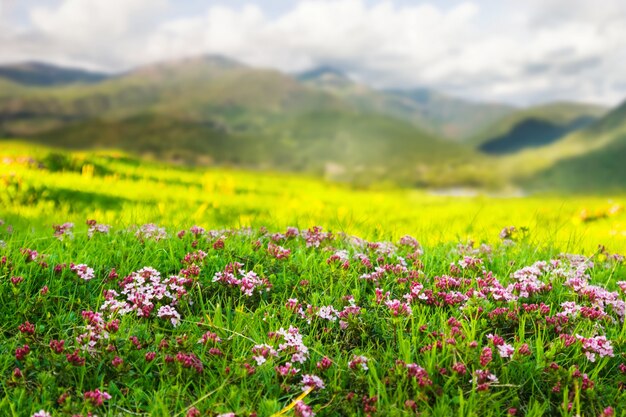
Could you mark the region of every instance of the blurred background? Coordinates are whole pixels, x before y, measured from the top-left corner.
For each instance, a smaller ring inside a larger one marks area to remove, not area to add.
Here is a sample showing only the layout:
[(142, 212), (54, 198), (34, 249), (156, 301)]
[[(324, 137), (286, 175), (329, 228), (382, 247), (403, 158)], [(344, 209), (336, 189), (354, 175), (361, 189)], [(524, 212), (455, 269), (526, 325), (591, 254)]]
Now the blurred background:
[[(16, 142), (77, 150), (115, 150), (129, 156), (187, 166), (220, 167), (306, 174), (360, 188), (408, 187), (429, 189), (442, 194), (469, 194), (482, 190), (504, 195), (522, 195), (541, 191), (603, 193), (622, 191), (626, 185), (626, 27), (626, 3), (620, 0), (524, 0), (420, 1), (398, 0), (222, 0), (0, 0), (0, 139), (0, 147), (14, 147)], [(66, 168), (63, 156), (36, 162)]]

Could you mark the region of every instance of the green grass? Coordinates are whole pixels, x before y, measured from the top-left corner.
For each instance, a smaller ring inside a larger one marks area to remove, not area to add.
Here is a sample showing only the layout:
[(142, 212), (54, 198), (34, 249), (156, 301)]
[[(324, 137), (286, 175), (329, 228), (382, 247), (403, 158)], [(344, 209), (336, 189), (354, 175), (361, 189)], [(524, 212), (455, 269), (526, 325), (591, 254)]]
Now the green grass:
[[(379, 189), (362, 190), (305, 176), (224, 169), (190, 169), (136, 160), (119, 152), (81, 153), (66, 153), (43, 147), (4, 141), (1, 155), (10, 157), (0, 168), (2, 183), (3, 218), (15, 224), (45, 229), (50, 227), (50, 218), (81, 223), (87, 218), (124, 225), (152, 222), (175, 228), (187, 226), (191, 221), (208, 227), (237, 226), (269, 227), (279, 229), (289, 226), (306, 227), (318, 225), (369, 238), (397, 238), (407, 233), (419, 236), (425, 243), (434, 244), (455, 239), (494, 242), (501, 228), (512, 225), (529, 228), (535, 244), (556, 247), (565, 251), (594, 251), (600, 243), (616, 250), (626, 249), (626, 216), (619, 209), (613, 216), (606, 215), (609, 208), (624, 205), (624, 196), (576, 196), (540, 195), (523, 198), (478, 196), (461, 198), (433, 195), (425, 191), (396, 189), (381, 183)], [(601, 214), (595, 221), (582, 221), (582, 211)], [(30, 163), (21, 163), (19, 157), (32, 159)]]
[[(515, 407), (518, 415), (599, 415), (610, 405), (620, 414), (626, 404), (621, 386), (626, 380), (619, 367), (624, 361), (623, 293), (618, 284), (626, 271), (620, 256), (626, 249), (626, 216), (621, 209), (625, 197), (540, 196), (521, 198), (436, 196), (423, 191), (387, 188), (362, 190), (305, 176), (220, 169), (190, 169), (137, 160), (119, 152), (67, 152), (5, 140), (0, 155), (0, 312), (0, 415), (29, 416), (42, 409), (56, 415), (193, 415), (194, 410), (209, 416), (232, 412), (239, 416), (270, 416), (286, 408), (302, 394), (302, 375), (320, 376), (326, 387), (309, 392), (301, 400), (318, 415), (433, 415), (498, 416)], [(125, 279), (145, 267), (153, 267), (165, 280), (172, 276), (186, 277), (174, 307), (182, 318), (176, 325), (156, 314), (170, 299), (154, 300), (155, 308), (144, 317), (101, 309), (108, 294), (121, 301)], [(294, 360), (271, 332), (295, 326), (309, 352), (296, 375), (280, 376), (276, 368)], [(242, 273), (260, 287), (247, 297), (238, 286), (215, 280), (233, 262), (239, 262)], [(587, 338), (606, 336), (614, 353), (589, 360), (577, 335)], [(158, 240), (136, 231), (144, 222), (163, 225), (168, 237)], [(544, 272), (511, 274), (539, 261), (559, 260), (559, 268), (547, 267)], [(54, 237), (52, 226), (74, 221), (73, 236)], [(87, 218), (112, 226), (109, 232), (88, 235)], [(84, 394), (98, 389), (112, 395), (100, 405), (86, 399)], [(94, 269), (94, 279), (82, 280), (71, 265), (85, 264)], [(260, 343), (277, 350), (262, 365), (256, 362)], [(564, 301), (587, 310), (563, 321)], [(595, 264), (578, 267), (581, 261), (558, 254), (578, 253)], [(472, 381), (486, 369), (499, 381)], [(101, 313), (105, 324), (89, 323), (89, 311)], [(498, 355), (499, 345), (515, 349), (512, 359)], [(197, 343), (208, 330), (222, 341)], [(84, 352), (84, 332), (92, 334), (95, 345)], [(352, 361), (360, 355), (368, 357), (367, 370)], [(502, 227), (516, 226), (505, 241), (499, 235)], [(317, 225), (333, 234), (329, 237), (309, 228)], [(506, 289), (508, 300), (501, 297), (499, 283)], [(575, 282), (577, 276), (588, 282), (580, 288)], [(207, 229), (194, 235), (193, 224)], [(316, 365), (326, 356), (328, 369)], [(101, 327), (106, 324), (110, 330), (105, 338)], [(67, 357), (75, 352), (74, 365)]]

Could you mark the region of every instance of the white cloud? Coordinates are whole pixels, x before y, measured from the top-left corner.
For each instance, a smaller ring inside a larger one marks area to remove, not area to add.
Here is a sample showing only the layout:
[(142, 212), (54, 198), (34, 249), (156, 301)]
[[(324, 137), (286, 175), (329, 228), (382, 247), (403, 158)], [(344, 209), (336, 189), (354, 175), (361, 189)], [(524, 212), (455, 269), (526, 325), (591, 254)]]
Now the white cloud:
[(262, 5), (250, 3), (246, 6), (210, 6), (199, 15), (167, 18), (178, 7), (174, 0), (63, 0), (54, 7), (34, 7), (30, 12), (31, 28), (19, 33), (0, 27), (0, 42), (8, 44), (0, 49), (0, 61), (21, 56), (67, 62), (79, 62), (103, 68), (123, 69), (148, 62), (204, 53), (221, 53), (254, 65), (273, 67), (286, 71), (296, 71), (323, 64), (337, 66), (372, 84), (383, 87), (428, 86), (474, 98), (525, 102), (559, 99), (575, 99), (614, 103), (626, 96), (626, 74), (622, 70), (626, 61), (626, 4), (621, 0), (604, 0), (601, 7), (586, 0), (529, 0), (525, 2), (478, 0), (457, 3), (447, 7), (425, 2), (397, 4), (392, 1), (338, 0), (309, 0), (296, 2), (282, 13), (267, 14)]

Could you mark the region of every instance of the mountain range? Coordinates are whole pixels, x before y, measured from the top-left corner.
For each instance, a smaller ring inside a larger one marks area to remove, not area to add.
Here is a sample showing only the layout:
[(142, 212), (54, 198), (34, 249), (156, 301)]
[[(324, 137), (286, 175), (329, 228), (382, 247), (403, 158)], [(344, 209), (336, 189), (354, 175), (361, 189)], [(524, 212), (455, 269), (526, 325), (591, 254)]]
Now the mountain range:
[(0, 137), (23, 139), (66, 148), (117, 148), (148, 157), (188, 164), (210, 164), (305, 172), (359, 185), (389, 182), (405, 186), (472, 186), (501, 187), (512, 183), (525, 188), (577, 191), (620, 189), (626, 185), (626, 171), (620, 161), (626, 158), (626, 103), (614, 109), (582, 103), (559, 102), (524, 108), (498, 103), (473, 102), (424, 88), (385, 90), (372, 88), (331, 67), (321, 67), (297, 74), (286, 74), (272, 69), (254, 68), (222, 56), (211, 55), (151, 64), (118, 74), (105, 74), (38, 63), (25, 63), (0, 66)]

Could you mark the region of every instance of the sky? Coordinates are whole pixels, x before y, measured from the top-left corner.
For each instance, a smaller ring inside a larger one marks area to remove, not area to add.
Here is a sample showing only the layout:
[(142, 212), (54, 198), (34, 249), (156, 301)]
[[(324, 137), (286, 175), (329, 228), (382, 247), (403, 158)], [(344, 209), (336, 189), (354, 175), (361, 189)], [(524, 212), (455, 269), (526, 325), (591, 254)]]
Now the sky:
[(140, 65), (202, 54), (222, 54), (253, 66), (272, 68), (293, 73), (321, 66), (331, 66), (343, 71), (356, 80), (380, 88), (407, 88), (426, 87), (469, 99), (527, 105), (558, 100), (570, 100), (615, 105), (626, 99), (626, 0), (616, 0), (258, 0), (0, 0), (0, 64), (34, 60), (109, 72), (120, 72)]

